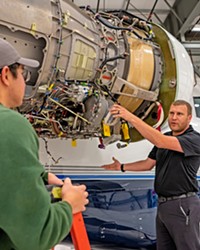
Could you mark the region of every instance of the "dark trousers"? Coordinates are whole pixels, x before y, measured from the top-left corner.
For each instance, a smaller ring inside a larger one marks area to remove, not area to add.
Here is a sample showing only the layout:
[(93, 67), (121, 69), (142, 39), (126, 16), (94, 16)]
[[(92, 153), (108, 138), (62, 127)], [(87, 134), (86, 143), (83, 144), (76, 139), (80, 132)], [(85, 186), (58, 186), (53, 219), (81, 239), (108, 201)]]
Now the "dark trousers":
[(196, 196), (191, 197), (173, 200), (159, 203), (157, 213), (156, 223), (157, 237), (157, 250), (200, 250), (200, 199)]

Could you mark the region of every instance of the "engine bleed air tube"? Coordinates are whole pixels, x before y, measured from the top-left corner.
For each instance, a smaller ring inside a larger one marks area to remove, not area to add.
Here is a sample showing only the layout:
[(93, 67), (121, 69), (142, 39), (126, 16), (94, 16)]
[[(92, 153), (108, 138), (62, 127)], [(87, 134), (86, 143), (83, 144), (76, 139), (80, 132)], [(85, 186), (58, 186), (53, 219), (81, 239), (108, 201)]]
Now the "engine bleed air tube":
[[(81, 212), (73, 215), (73, 220), (71, 230), (70, 232), (73, 244), (74, 244), (75, 250), (91, 250), (91, 249), (85, 225), (82, 214)], [(61, 187), (57, 186), (56, 186), (52, 188), (51, 192), (51, 196), (52, 196), (54, 200), (61, 200)]]

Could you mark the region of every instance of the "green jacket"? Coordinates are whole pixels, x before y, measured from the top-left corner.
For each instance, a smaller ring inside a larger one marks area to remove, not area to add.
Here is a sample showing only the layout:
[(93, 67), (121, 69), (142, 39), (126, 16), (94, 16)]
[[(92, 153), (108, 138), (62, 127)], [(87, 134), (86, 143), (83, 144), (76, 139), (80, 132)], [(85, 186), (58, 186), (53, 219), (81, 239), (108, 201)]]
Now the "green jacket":
[(62, 240), (69, 232), (72, 222), (72, 210), (70, 205), (66, 202), (59, 202), (51, 204), (50, 196), (44, 184), (44, 168), (39, 161), (39, 156), (38, 152), (39, 146), (37, 135), (29, 122), (20, 114), (1, 105), (0, 106), (0, 250), (48, 250)]

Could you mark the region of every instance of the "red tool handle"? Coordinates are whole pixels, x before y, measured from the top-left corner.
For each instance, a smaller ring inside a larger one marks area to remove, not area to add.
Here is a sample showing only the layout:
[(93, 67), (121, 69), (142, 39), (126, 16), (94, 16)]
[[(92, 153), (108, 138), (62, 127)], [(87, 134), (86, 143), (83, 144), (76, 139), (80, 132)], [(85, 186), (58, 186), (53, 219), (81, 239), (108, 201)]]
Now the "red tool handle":
[(83, 218), (82, 213), (78, 213), (73, 215), (73, 222), (72, 227), (70, 232), (71, 234), (72, 239), (75, 249), (76, 250), (91, 250), (90, 244), (87, 233), (84, 222)]

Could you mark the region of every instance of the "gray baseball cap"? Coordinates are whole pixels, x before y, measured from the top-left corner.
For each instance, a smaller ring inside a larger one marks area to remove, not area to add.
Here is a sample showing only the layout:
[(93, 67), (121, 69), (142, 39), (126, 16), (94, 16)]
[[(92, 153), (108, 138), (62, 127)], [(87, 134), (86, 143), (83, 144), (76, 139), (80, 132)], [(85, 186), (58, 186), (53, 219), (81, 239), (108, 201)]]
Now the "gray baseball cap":
[(30, 67), (35, 68), (39, 66), (39, 62), (35, 60), (21, 57), (20, 55), (14, 47), (9, 43), (5, 40), (0, 38), (0, 69), (4, 67), (4, 66), (8, 66), (14, 64), (14, 63), (18, 63), (22, 65)]

